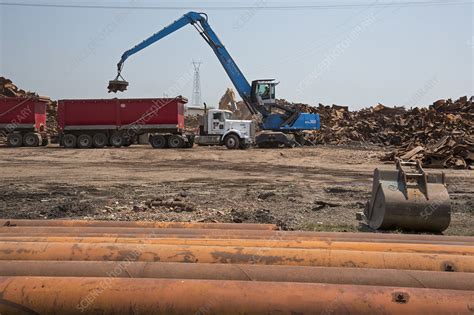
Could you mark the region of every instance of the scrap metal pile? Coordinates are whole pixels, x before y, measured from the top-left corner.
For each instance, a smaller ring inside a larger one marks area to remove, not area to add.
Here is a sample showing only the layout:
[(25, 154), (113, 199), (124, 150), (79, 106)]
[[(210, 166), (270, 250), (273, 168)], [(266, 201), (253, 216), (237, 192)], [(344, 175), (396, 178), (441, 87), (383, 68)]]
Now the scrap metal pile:
[(12, 81), (6, 78), (2, 77), (0, 77), (0, 97), (20, 97), (37, 96), (37, 94), (33, 92), (26, 91), (18, 88)]
[(2, 297), (0, 314), (13, 314), (25, 312), (38, 314), (181, 314), (185, 313), (210, 314), (277, 313), (281, 314), (340, 313), (472, 314), (474, 297), (474, 238), (431, 235), (413, 235), (370, 233), (326, 233), (277, 231), (274, 225), (237, 224), (135, 222), (0, 220), (0, 290)]
[(325, 106), (321, 104), (317, 107), (313, 107), (303, 104), (295, 104), (305, 111), (319, 114), (321, 118), (321, 131), (307, 133), (306, 137), (310, 141), (321, 144), (347, 144), (356, 142), (376, 144), (397, 147), (394, 151), (385, 156), (383, 160), (393, 160), (397, 157), (407, 160), (421, 160), (424, 167), (439, 167), (472, 168), (474, 164), (474, 113), (473, 96), (469, 99), (465, 96), (455, 101), (449, 100), (440, 100), (426, 108), (419, 108), (389, 107), (379, 104), (374, 107), (351, 112), (348, 107), (335, 105)]

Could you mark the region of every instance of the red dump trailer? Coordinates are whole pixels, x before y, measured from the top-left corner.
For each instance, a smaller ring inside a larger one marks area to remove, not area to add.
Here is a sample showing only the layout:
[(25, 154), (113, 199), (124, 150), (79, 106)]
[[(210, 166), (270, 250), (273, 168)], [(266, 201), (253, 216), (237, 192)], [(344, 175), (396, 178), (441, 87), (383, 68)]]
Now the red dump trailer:
[(30, 97), (4, 97), (0, 98), (0, 133), (7, 137), (7, 145), (11, 147), (19, 147), (24, 146), (33, 147), (43, 145), (47, 145), (48, 141), (46, 131), (46, 111), (47, 105), (50, 101), (49, 98), (34, 96)]
[(116, 147), (127, 146), (137, 141), (139, 136), (146, 134), (151, 145), (155, 148), (164, 148), (169, 147), (173, 148), (192, 147), (194, 140), (194, 136), (185, 134), (184, 129), (184, 109), (187, 99), (182, 97), (174, 98), (121, 99), (71, 99), (58, 101), (58, 119), (60, 131), (60, 144), (67, 148), (101, 148), (107, 146), (112, 146)]

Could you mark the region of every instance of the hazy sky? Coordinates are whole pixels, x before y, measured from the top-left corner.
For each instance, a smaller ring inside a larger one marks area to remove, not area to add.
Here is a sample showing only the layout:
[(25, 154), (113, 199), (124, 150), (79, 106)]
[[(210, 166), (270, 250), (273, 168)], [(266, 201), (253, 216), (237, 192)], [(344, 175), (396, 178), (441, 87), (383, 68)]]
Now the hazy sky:
[[(247, 6), (255, 8), (223, 10), (202, 9), (209, 14), (209, 22), (248, 79), (273, 78), (280, 80), (276, 96), (296, 102), (349, 105), (353, 109), (373, 105), (379, 102), (389, 105), (427, 105), (438, 99), (473, 94), (474, 4), (441, 6), (380, 6), (394, 1), (282, 1), (259, 0), (226, 2), (222, 1), (75, 1), (40, 1), (0, 0), (0, 2), (122, 5), (155, 6)], [(9, 77), (19, 86), (56, 99), (69, 98), (113, 98), (106, 90), (107, 83), (116, 73), (116, 65), (122, 53), (186, 13), (185, 9), (162, 10), (124, 9), (97, 9), (0, 6), (0, 45), (0, 75)], [(202, 98), (208, 105), (216, 104), (226, 89), (232, 85), (214, 54), (192, 26), (188, 26), (135, 55), (126, 62), (123, 75), (130, 83), (129, 90), (120, 97), (154, 97), (182, 95), (192, 98), (192, 59), (202, 61), (201, 72)], [(267, 9), (276, 6), (372, 4), (376, 6), (325, 8), (312, 8), (285, 10)], [(443, 1), (454, 4), (459, 1)]]

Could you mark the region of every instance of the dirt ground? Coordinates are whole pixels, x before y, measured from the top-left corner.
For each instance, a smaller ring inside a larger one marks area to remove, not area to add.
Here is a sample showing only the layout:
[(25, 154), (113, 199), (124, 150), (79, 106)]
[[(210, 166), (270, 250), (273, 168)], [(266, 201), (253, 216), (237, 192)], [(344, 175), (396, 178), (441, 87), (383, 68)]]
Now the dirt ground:
[[(385, 151), (376, 147), (354, 147), (324, 146), (287, 149), (232, 151), (217, 147), (198, 147), (181, 150), (155, 150), (147, 146), (134, 146), (122, 149), (70, 150), (51, 146), (44, 148), (0, 148), (0, 218), (60, 218), (114, 220), (135, 220), (275, 223), (285, 229), (340, 231), (367, 231), (367, 227), (355, 219), (356, 213), (362, 211), (370, 195), (373, 169), (377, 167), (394, 168), (381, 163), (377, 158)], [(452, 222), (445, 234), (456, 235), (474, 235), (474, 172), (462, 170), (445, 170), (453, 207)]]

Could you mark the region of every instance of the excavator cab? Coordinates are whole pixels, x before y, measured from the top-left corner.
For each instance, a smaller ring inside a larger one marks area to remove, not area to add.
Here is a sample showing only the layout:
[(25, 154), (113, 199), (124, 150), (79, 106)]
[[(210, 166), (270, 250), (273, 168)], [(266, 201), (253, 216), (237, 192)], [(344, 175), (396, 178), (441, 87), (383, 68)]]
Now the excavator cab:
[(280, 83), (272, 79), (268, 80), (254, 80), (252, 83), (252, 92), (251, 99), (252, 97), (252, 102), (261, 105), (274, 104), (276, 100), (276, 92), (275, 94), (276, 86)]

